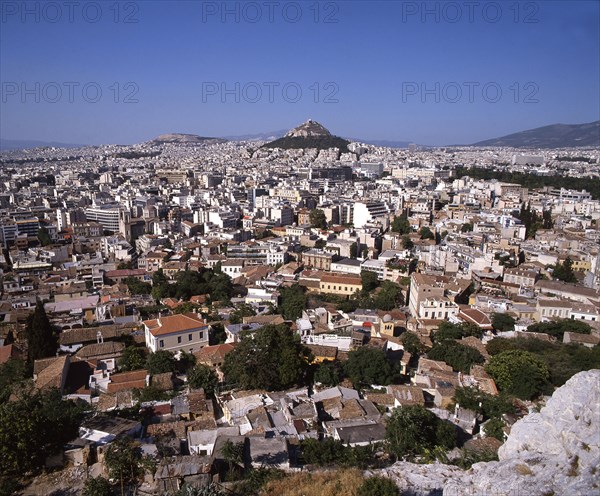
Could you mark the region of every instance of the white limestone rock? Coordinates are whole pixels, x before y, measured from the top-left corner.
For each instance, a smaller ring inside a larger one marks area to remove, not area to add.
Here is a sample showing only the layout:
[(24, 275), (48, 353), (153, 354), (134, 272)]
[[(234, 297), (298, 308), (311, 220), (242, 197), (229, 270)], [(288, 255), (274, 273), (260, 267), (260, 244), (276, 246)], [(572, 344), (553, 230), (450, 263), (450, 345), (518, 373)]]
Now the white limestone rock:
[(464, 471), (456, 467), (440, 464), (420, 465), (400, 461), (389, 468), (375, 472), (392, 478), (404, 492), (418, 496), (430, 495), (434, 491), (443, 491), (444, 496), (475, 496), (493, 494), (499, 496), (513, 496), (525, 494), (533, 496), (566, 495), (600, 495), (600, 369), (578, 373), (556, 391), (545, 407), (538, 413), (529, 414), (513, 426), (509, 438), (499, 451), (499, 462), (477, 463), (470, 470)]

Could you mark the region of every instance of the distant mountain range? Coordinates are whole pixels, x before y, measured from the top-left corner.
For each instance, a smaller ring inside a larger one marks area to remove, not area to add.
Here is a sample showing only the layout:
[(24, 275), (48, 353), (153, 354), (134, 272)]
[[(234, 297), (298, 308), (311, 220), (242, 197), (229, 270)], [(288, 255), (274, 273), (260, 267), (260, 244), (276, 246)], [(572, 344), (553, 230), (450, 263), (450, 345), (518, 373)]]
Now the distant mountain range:
[(241, 135), (233, 136), (224, 136), (223, 138), (230, 141), (271, 141), (282, 137), (286, 134), (287, 130), (283, 129), (283, 130), (268, 132), (252, 134)]
[[(314, 121), (308, 121), (288, 132), (283, 130), (261, 133), (222, 137), (204, 137), (190, 134), (174, 133), (161, 135), (149, 141), (150, 144), (175, 143), (185, 145), (223, 143), (227, 141), (267, 141), (264, 148), (316, 148), (323, 149), (335, 147), (345, 151), (349, 143), (355, 141), (376, 146), (395, 148), (406, 148), (413, 142), (354, 138), (345, 139), (333, 135), (322, 125)], [(477, 142), (470, 145), (453, 145), (457, 146), (492, 147), (537, 148), (600, 147), (600, 120), (591, 123), (570, 125), (564, 124), (555, 124), (518, 132), (505, 136)], [(18, 140), (0, 139), (0, 149), (5, 151), (41, 147), (68, 148), (78, 148), (91, 145), (31, 140)], [(432, 148), (425, 145), (418, 145), (422, 148)]]
[(162, 144), (182, 144), (186, 145), (203, 144), (217, 144), (226, 142), (227, 140), (222, 138), (208, 137), (203, 137), (191, 134), (175, 133), (165, 134), (156, 137), (148, 143), (159, 145)]
[(591, 123), (570, 125), (564, 124), (555, 124), (519, 132), (498, 138), (490, 139), (475, 143), (469, 146), (487, 147), (542, 148), (561, 148), (586, 146), (591, 147), (600, 147), (600, 121), (596, 121)]
[(88, 145), (76, 144), (72, 144), (56, 142), (50, 142), (31, 140), (14, 140), (0, 139), (0, 150), (11, 150), (26, 149), (40, 147), (69, 148), (79, 148)]

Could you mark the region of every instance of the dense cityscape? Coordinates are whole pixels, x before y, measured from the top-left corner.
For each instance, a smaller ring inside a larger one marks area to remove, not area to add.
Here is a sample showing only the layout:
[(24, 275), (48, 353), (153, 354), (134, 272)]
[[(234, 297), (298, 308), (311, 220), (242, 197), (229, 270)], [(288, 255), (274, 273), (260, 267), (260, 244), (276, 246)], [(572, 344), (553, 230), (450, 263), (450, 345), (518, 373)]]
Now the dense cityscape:
[[(13, 150), (0, 152), (0, 280), (0, 494), (306, 494), (308, 484), (347, 494), (415, 494), (539, 494), (595, 494), (598, 490), (598, 388), (600, 361), (600, 153), (598, 146), (573, 148), (441, 147), (389, 148), (341, 139), (310, 119), (275, 141), (236, 141), (179, 134), (164, 135), (142, 144)], [(549, 439), (570, 436), (570, 449), (548, 449)], [(565, 411), (585, 418), (577, 433)]]

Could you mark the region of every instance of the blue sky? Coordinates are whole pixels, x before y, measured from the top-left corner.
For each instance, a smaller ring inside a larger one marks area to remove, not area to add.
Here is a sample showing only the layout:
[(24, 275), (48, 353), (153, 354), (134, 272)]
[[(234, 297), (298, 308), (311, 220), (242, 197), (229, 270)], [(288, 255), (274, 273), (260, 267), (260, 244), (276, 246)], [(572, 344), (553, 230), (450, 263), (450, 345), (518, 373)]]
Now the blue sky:
[(580, 123), (600, 120), (600, 1), (486, 2), (470, 7), (468, 2), (282, 2), (166, 2), (145, 0), (137, 2), (81, 2), (70, 10), (63, 2), (25, 2), (28, 11), (23, 10), (22, 3), (2, 0), (0, 18), (0, 136), (5, 139), (33, 139), (74, 143), (136, 143), (163, 133), (182, 132), (210, 136), (236, 135), (288, 129), (309, 118), (320, 121), (336, 135), (369, 139), (403, 140), (432, 145), (467, 143), (553, 123)]

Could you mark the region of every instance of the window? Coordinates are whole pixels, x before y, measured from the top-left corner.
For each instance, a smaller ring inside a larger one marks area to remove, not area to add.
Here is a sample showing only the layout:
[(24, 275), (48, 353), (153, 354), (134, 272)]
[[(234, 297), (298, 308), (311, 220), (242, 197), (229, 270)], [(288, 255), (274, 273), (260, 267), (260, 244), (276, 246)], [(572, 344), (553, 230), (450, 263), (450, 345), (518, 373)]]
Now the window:
[(164, 348), (164, 340), (161, 339), (159, 342), (159, 346), (160, 348)]
[(178, 336), (177, 339), (178, 344), (180, 344), (182, 341), (182, 337), (180, 336)]
[(199, 332), (199, 339), (202, 340), (203, 340), (203, 331)]
[(188, 336), (188, 340), (191, 341), (192, 341), (192, 334), (189, 334)]

